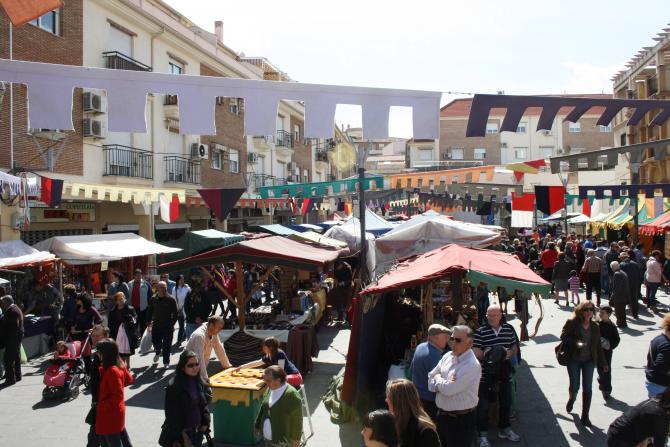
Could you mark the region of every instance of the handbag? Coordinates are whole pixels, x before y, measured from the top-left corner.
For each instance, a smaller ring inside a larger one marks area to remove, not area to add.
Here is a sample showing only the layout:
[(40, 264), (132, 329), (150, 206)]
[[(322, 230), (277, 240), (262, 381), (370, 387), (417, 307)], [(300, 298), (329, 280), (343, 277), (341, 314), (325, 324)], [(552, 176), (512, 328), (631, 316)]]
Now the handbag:
[(91, 407), (85, 418), (85, 423), (89, 424), (87, 425), (95, 426), (96, 422), (96, 406), (95, 404), (91, 406)]
[(555, 348), (555, 355), (558, 363), (562, 366), (567, 366), (569, 362), (571, 356), (571, 352), (567, 349), (565, 344), (561, 341)]

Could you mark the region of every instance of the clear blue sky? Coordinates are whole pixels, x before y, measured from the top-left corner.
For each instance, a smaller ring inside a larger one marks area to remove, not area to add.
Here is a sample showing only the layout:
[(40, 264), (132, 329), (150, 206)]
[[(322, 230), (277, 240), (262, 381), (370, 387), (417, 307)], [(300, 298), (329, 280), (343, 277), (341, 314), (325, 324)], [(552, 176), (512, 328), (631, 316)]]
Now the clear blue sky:
[[(647, 0), (641, 8), (629, 0), (534, 1), (522, 0), (414, 1), (340, 0), (335, 2), (286, 0), (282, 2), (250, 0), (167, 0), (167, 3), (206, 30), (213, 31), (215, 20), (224, 20), (224, 42), (233, 49), (248, 56), (264, 56), (294, 79), (301, 82), (480, 93), (494, 93), (500, 89), (509, 94), (596, 93), (611, 91), (610, 77), (644, 46), (654, 45), (652, 39), (670, 20), (663, 12), (670, 11), (667, 1)], [(398, 136), (407, 136), (411, 127), (406, 114), (391, 112), (391, 130)], [(353, 107), (338, 108), (337, 121), (359, 126), (361, 120)], [(453, 97), (444, 95), (443, 104)]]

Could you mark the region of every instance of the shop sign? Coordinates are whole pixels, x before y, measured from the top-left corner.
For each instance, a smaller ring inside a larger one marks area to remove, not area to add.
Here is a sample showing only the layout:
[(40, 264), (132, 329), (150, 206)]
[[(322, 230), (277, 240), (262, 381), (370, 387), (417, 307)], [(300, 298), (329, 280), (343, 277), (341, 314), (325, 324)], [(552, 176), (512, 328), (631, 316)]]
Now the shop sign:
[(32, 207), (30, 210), (30, 219), (31, 223), (50, 222), (90, 222), (95, 221), (95, 204), (89, 203), (62, 203), (59, 208), (42, 208)]

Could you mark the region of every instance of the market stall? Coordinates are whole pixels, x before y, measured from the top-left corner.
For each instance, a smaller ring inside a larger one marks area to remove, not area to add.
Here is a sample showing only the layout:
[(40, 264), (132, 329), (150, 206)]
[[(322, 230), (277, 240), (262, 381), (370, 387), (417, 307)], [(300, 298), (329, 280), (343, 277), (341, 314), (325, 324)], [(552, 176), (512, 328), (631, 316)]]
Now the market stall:
[(473, 292), (480, 284), (485, 284), (492, 293), (499, 287), (505, 289), (510, 296), (516, 295), (522, 299), (521, 320), (527, 324), (527, 300), (532, 293), (548, 294), (550, 285), (514, 256), (504, 252), (467, 248), (452, 243), (402, 262), (393, 270), (360, 292), (355, 302), (356, 314), (351, 332), (363, 335), (351, 337), (348, 352), (343, 398), (349, 405), (353, 405), (361, 412), (377, 406), (383, 398), (383, 389), (393, 364), (395, 370), (403, 370), (411, 358), (413, 350), (417, 343), (424, 341), (424, 333), (429, 325), (436, 322), (449, 326), (456, 324), (468, 324), (476, 328), (477, 309), (471, 297)]
[(241, 235), (228, 233), (212, 229), (186, 232), (184, 235), (177, 239), (163, 243), (164, 246), (181, 249), (181, 251), (173, 253), (165, 253), (160, 258), (161, 263), (174, 261), (186, 257), (201, 253), (210, 250), (234, 244), (245, 240), (245, 237)]
[[(5, 293), (11, 293), (18, 305), (25, 309), (28, 304), (27, 300), (34, 297), (33, 290), (37, 283), (45, 284), (49, 281), (49, 277), (56, 274), (58, 259), (52, 253), (41, 251), (31, 247), (19, 240), (0, 242), (0, 274), (9, 277), (12, 281), (2, 278), (0, 285), (5, 289)], [(49, 308), (42, 309), (35, 306), (35, 312), (24, 316), (24, 333), (23, 346), (28, 359), (48, 352), (50, 336), (54, 333), (57, 316)]]

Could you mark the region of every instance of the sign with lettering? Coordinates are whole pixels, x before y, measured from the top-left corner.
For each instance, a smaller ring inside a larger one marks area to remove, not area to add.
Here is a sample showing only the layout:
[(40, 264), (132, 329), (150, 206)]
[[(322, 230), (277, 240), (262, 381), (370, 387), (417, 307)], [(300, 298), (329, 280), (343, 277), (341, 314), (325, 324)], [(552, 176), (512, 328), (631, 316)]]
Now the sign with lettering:
[(30, 210), (30, 217), (31, 223), (50, 222), (90, 222), (95, 221), (95, 204), (91, 203), (63, 203), (57, 208), (44, 208), (32, 207)]

